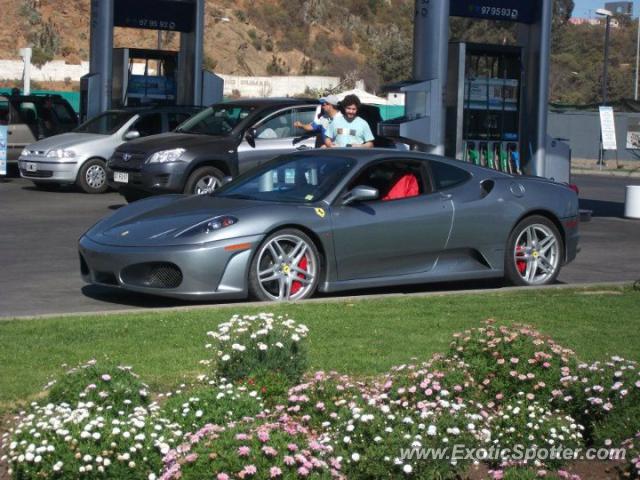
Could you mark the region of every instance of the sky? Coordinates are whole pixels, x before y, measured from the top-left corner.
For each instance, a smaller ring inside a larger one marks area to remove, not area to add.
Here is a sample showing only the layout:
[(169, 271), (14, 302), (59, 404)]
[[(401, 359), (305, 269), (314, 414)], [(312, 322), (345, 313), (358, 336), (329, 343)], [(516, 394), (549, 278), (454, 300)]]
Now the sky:
[[(595, 17), (595, 10), (599, 8), (603, 8), (606, 1), (614, 1), (612, 0), (574, 0), (575, 7), (573, 11), (573, 17), (580, 17), (584, 18)], [(640, 0), (634, 0), (634, 16), (638, 16), (640, 5)]]

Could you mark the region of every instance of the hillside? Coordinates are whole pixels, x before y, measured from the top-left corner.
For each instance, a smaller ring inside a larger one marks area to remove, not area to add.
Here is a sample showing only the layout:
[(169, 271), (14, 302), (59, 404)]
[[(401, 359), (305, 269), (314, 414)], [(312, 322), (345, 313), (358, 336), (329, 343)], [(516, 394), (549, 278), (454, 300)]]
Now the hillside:
[[(379, 79), (370, 54), (382, 44), (400, 36), (409, 38), (411, 28), (412, 0), (378, 0), (337, 2), (332, 0), (237, 0), (208, 0), (206, 5), (205, 66), (220, 73), (248, 75), (309, 74), (323, 74), (364, 77), (371, 84), (377, 84)], [(0, 29), (0, 58), (18, 58), (18, 49), (29, 44), (34, 45), (34, 63), (41, 63), (53, 58), (75, 63), (88, 59), (90, 0), (2, 0), (5, 24), (16, 25), (13, 29)], [(114, 46), (120, 47), (157, 48), (158, 36), (155, 31), (150, 31), (116, 28)], [(162, 48), (173, 49), (178, 48), (179, 34), (166, 32), (162, 34)]]

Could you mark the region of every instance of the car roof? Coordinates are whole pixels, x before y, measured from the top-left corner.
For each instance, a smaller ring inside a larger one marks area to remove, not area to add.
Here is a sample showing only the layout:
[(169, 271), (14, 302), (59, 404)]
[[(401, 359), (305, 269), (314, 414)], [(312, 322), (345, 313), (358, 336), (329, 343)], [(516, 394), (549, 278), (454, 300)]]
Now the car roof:
[(30, 101), (34, 102), (43, 101), (47, 99), (54, 101), (59, 101), (67, 103), (69, 102), (66, 99), (60, 95), (56, 94), (48, 94), (18, 95), (12, 95), (8, 93), (0, 93), (0, 97), (10, 101), (18, 100), (21, 101)]
[(230, 99), (218, 104), (213, 105), (220, 105), (222, 104), (227, 105), (250, 106), (262, 108), (269, 107), (302, 105), (315, 104), (319, 104), (319, 100), (314, 98), (283, 97), (272, 97), (268, 98), (254, 98), (234, 99)]
[(153, 112), (173, 112), (177, 111), (180, 112), (191, 111), (195, 112), (196, 111), (201, 110), (205, 107), (191, 106), (147, 106), (141, 107), (135, 106), (137, 107), (129, 107), (114, 109), (110, 109), (100, 113), (122, 113), (133, 114)]

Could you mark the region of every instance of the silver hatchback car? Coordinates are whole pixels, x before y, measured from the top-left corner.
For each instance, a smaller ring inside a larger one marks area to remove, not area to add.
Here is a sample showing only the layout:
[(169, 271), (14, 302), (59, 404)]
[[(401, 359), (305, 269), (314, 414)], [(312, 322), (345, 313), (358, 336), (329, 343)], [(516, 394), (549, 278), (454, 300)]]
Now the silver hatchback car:
[(27, 146), (22, 152), (18, 160), (21, 177), (32, 180), (37, 187), (44, 187), (54, 184), (75, 184), (86, 193), (104, 193), (108, 188), (107, 177), (105, 168), (106, 162), (113, 154), (115, 149), (124, 142), (132, 139), (171, 131), (188, 118), (199, 111), (199, 107), (147, 107), (107, 111), (85, 122), (71, 132), (47, 138)]

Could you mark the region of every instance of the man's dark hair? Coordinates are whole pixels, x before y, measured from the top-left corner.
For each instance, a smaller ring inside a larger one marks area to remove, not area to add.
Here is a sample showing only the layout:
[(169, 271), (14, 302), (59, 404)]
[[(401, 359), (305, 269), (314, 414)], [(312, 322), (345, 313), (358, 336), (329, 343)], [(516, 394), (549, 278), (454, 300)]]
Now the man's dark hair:
[(361, 102), (357, 95), (353, 94), (352, 94), (345, 96), (341, 103), (341, 106), (344, 110), (347, 106), (354, 105), (359, 109), (361, 105)]

